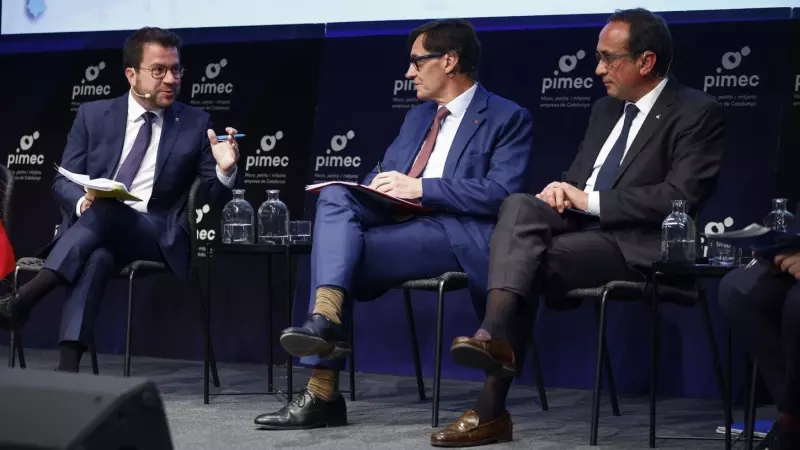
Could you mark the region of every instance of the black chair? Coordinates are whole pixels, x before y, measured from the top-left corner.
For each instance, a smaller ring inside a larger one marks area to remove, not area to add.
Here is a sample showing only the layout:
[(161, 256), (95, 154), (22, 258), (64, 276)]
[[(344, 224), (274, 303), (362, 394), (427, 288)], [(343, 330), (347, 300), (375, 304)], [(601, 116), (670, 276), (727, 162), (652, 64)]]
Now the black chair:
[[(469, 286), (467, 276), (464, 272), (447, 272), (436, 278), (411, 280), (403, 283), (397, 287), (403, 290), (405, 304), (415, 368), (416, 379), (420, 401), (425, 401), (426, 397), (418, 346), (411, 299), (411, 290), (437, 292), (438, 297), (437, 328), (434, 367), (434, 382), (431, 427), (438, 427), (439, 415), (442, 351), (442, 340), (444, 316), (444, 293), (465, 289)], [(533, 363), (541, 403), (543, 411), (549, 409), (544, 388), (535, 342), (532, 342)], [(353, 347), (350, 360), (350, 384), (351, 400), (355, 400), (355, 377), (354, 366), (355, 348)], [(351, 342), (353, 341), (351, 331)]]
[(743, 436), (745, 440), (745, 450), (752, 450), (753, 448), (756, 414), (756, 401), (755, 397), (758, 375), (758, 366), (756, 362), (752, 360), (752, 369), (750, 375), (749, 386), (747, 386), (747, 399), (745, 407), (745, 416)]
[[(597, 305), (598, 319), (598, 345), (591, 420), (590, 445), (597, 446), (600, 396), (603, 368), (604, 364), (607, 371), (609, 393), (611, 398), (613, 412), (616, 417), (620, 415), (605, 337), (606, 313), (608, 300), (619, 300), (636, 301), (652, 298), (653, 321), (650, 407), (650, 447), (655, 448), (655, 392), (656, 362), (658, 357), (657, 346), (657, 306), (661, 298), (668, 298), (679, 304), (695, 304), (700, 306), (706, 332), (712, 352), (716, 376), (722, 398), (728, 411), (728, 397), (719, 352), (714, 335), (710, 314), (704, 291), (699, 286), (692, 292), (671, 285), (660, 285), (658, 293), (653, 292), (652, 279), (639, 282), (616, 280), (595, 288), (573, 290), (567, 293), (567, 298), (574, 299), (594, 298), (601, 300)], [(702, 255), (701, 236), (698, 227), (698, 222), (695, 217), (695, 243), (696, 255)]]
[[(131, 344), (134, 292), (135, 278), (151, 275), (171, 273), (168, 267), (163, 262), (139, 260), (126, 265), (119, 273), (118, 278), (128, 278), (128, 297), (126, 319), (125, 350), (123, 376), (129, 378), (131, 369)], [(190, 190), (187, 202), (191, 254), (190, 258), (192, 277), (198, 277), (198, 253), (199, 249), (196, 222), (193, 217), (197, 195), (203, 184), (201, 179), (196, 178)], [(18, 260), (16, 270), (13, 277), (13, 288), (16, 293), (19, 271), (35, 273), (41, 270), (45, 261), (39, 258), (25, 257)], [(25, 368), (24, 355), (21, 334), (12, 332), (11, 341), (11, 350), (9, 356), (9, 367), (14, 367), (15, 346), (19, 356), (21, 368)], [(212, 375), (215, 387), (219, 387), (220, 384), (215, 360), (212, 353), (210, 361)], [(99, 371), (95, 349), (93, 345), (89, 348), (93, 373), (98, 375)], [(200, 306), (200, 317), (202, 326), (206, 328), (205, 313), (206, 305), (203, 304), (202, 295), (197, 296)], [(192, 286), (199, 287), (202, 283), (192, 282)]]

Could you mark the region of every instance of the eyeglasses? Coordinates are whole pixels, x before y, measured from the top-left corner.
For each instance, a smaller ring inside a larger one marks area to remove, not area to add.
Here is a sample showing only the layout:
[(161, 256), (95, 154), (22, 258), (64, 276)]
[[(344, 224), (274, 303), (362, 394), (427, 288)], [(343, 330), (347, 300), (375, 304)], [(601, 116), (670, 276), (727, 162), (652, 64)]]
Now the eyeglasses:
[(599, 63), (602, 61), (604, 65), (609, 66), (618, 60), (625, 57), (632, 57), (638, 54), (634, 52), (622, 53), (602, 53), (596, 51), (595, 54), (596, 61)]
[(419, 62), (424, 60), (441, 57), (445, 54), (441, 52), (434, 52), (428, 54), (416, 56), (411, 56), (409, 59), (409, 64), (413, 64), (416, 70), (420, 70)]
[(163, 79), (166, 75), (167, 71), (171, 72), (171, 73), (176, 80), (182, 77), (185, 69), (184, 67), (179, 65), (168, 68), (164, 66), (159, 65), (155, 65), (150, 68), (146, 68), (140, 67), (141, 70), (146, 70), (151, 72), (151, 76), (155, 79)]

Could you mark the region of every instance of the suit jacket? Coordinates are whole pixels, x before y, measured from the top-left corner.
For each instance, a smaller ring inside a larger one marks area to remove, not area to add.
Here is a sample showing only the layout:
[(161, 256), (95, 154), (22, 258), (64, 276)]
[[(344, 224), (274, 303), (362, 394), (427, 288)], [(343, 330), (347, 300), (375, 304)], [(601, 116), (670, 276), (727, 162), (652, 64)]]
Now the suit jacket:
[[(162, 131), (159, 143), (152, 196), (148, 203), (148, 213), (158, 228), (160, 246), (166, 262), (179, 277), (188, 278), (190, 255), (188, 216), (186, 206), (191, 185), (198, 176), (210, 185), (209, 196), (216, 201), (224, 201), (231, 191), (218, 180), (215, 162), (205, 130), (212, 128), (208, 113), (177, 102), (165, 110)], [(88, 174), (91, 178), (112, 178), (121, 158), (127, 118), (129, 93), (120, 97), (85, 103), (79, 109), (67, 139), (67, 143), (60, 165), (76, 174)], [(62, 211), (63, 221), (54, 240), (58, 239), (77, 219), (75, 209), (79, 198), (85, 194), (84, 189), (59, 174), (54, 179), (52, 191)], [(44, 253), (48, 253), (52, 243)]]
[[(469, 278), (471, 293), (484, 300), (488, 276), (489, 242), (502, 201), (510, 194), (529, 191), (532, 183), (532, 118), (527, 110), (508, 100), (490, 93), (480, 83), (462, 119), (447, 157), (442, 178), (422, 178), (422, 204), (434, 208), (434, 216), (445, 228), (455, 254)], [(389, 147), (382, 160), (383, 170), (408, 173), (432, 124), (437, 108), (436, 102), (425, 102), (411, 109), (407, 114), (397, 137)], [(377, 168), (366, 176), (363, 183), (368, 185), (377, 173)]]
[[(687, 200), (690, 214), (695, 215), (714, 191), (724, 150), (724, 126), (721, 106), (711, 97), (700, 91), (682, 86), (671, 76), (652, 108), (622, 161), (612, 189), (600, 192), (600, 227), (614, 235), (625, 258), (632, 266), (647, 269), (660, 258), (660, 228), (663, 220), (671, 213), (671, 200)], [(573, 164), (565, 174), (565, 181), (584, 189), (600, 150), (622, 113), (625, 102), (611, 97), (603, 97), (593, 107), (586, 133)]]

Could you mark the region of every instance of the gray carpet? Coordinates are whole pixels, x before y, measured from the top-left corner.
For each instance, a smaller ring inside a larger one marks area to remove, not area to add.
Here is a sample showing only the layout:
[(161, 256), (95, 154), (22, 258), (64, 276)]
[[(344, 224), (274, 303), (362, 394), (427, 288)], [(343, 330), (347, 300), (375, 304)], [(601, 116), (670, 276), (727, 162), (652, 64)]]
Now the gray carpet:
[[(263, 449), (267, 448), (374, 449), (429, 448), (431, 401), (419, 402), (414, 378), (357, 373), (357, 401), (348, 403), (348, 427), (304, 431), (260, 431), (252, 426), (254, 416), (280, 408), (283, 400), (279, 396), (254, 395), (212, 396), (209, 406), (202, 403), (202, 362), (135, 357), (133, 363), (132, 376), (147, 378), (156, 382), (165, 401), (174, 444), (177, 449)], [(511, 391), (509, 408), (514, 424), (514, 442), (507, 444), (493, 445), (486, 448), (569, 449), (588, 449), (591, 392), (548, 388), (549, 411), (542, 411), (535, 388), (528, 386), (515, 386)], [(647, 449), (648, 417), (648, 399), (644, 397), (620, 396), (621, 417), (614, 417), (606, 397), (601, 405), (599, 449)], [(688, 435), (714, 438), (716, 426), (723, 424), (722, 402), (687, 399), (660, 399), (658, 405), (658, 436)], [(212, 392), (256, 392), (266, 390), (266, 367), (240, 364), (223, 364), (219, 367), (223, 390), (212, 388)], [(445, 426), (459, 417), (462, 412), (470, 407), (480, 387), (478, 383), (443, 380), (440, 426)], [(56, 351), (26, 349), (28, 370), (52, 370), (58, 360)], [(724, 441), (680, 440), (658, 440), (658, 448), (724, 449)], [(100, 374), (117, 375), (122, 373), (122, 358), (117, 355), (99, 355)], [(302, 388), (310, 372), (304, 369), (295, 369), (295, 389)], [(275, 368), (275, 381), (278, 388), (285, 387), (284, 369)], [(775, 413), (766, 408), (759, 412), (759, 418), (766, 418)], [(432, 396), (432, 379), (425, 379), (428, 396)], [(5, 358), (9, 348), (0, 346), (0, 357)], [(734, 420), (741, 420), (741, 410), (734, 409)], [(343, 373), (342, 388), (349, 386), (347, 376)], [(83, 372), (91, 373), (87, 356)], [(743, 448), (743, 443), (739, 442), (733, 448)]]

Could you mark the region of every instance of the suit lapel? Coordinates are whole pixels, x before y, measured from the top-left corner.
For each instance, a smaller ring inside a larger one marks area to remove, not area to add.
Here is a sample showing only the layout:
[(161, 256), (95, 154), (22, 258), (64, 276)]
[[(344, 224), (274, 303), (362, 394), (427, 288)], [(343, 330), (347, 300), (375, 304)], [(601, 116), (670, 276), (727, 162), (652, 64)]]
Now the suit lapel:
[(174, 103), (173, 105), (165, 110), (161, 136), (157, 153), (156, 167), (155, 169), (154, 184), (157, 182), (168, 157), (174, 146), (181, 126), (180, 115), (180, 109), (178, 104)]
[(415, 133), (410, 139), (412, 146), (408, 151), (402, 166), (397, 169), (406, 175), (410, 170), (416, 157), (419, 153), (430, 129), (438, 106), (432, 102), (425, 106), (417, 106), (427, 108), (427, 111), (421, 116), (420, 121), (416, 128)]
[(675, 99), (677, 92), (677, 82), (670, 78), (643, 123), (630, 147), (626, 153), (621, 165), (616, 174), (614, 184), (616, 184), (624, 173), (654, 134), (666, 120), (671, 110), (671, 106)]
[(473, 98), (464, 114), (448, 153), (442, 177), (445, 178), (452, 178), (454, 174), (457, 164), (469, 141), (485, 120), (484, 111), (487, 107), (488, 92), (479, 84), (476, 89)]
[(101, 177), (106, 178), (112, 178), (116, 168), (119, 164), (122, 152), (126, 130), (127, 122), (128, 94), (113, 100), (111, 105), (105, 116), (106, 123), (104, 128), (107, 132), (109, 149), (113, 152), (108, 158), (106, 166)]
[(595, 162), (602, 148), (618, 121), (623, 111), (624, 102), (619, 101), (615, 101), (599, 115), (595, 129), (589, 137), (584, 141), (590, 146), (583, 156), (584, 160), (581, 165), (582, 171), (579, 178), (581, 180), (581, 188), (584, 188), (587, 181), (592, 173)]

